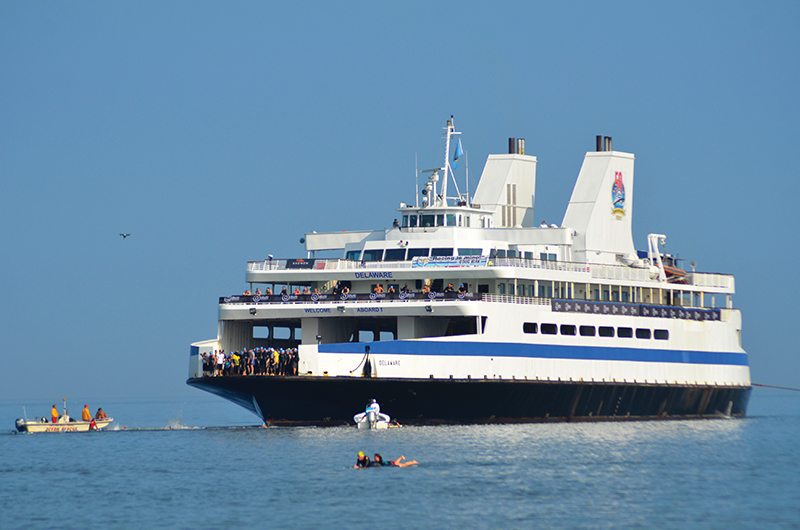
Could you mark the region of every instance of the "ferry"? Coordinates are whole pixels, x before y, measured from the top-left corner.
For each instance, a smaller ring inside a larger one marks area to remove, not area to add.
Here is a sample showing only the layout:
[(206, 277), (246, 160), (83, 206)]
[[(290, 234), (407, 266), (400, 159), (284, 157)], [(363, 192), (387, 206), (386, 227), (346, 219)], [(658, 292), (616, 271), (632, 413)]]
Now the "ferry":
[[(526, 154), (524, 138), (508, 138), (508, 152), (489, 155), (472, 193), (460, 133), (451, 116), (443, 130), (444, 156), (440, 167), (418, 172), (414, 203), (400, 202), (390, 227), (370, 230), (307, 233), (301, 240), (307, 250), (303, 258), (276, 259), (272, 256), (247, 262), (245, 294), (219, 297), (217, 337), (190, 345), (189, 385), (221, 396), (254, 412), (267, 424), (349, 424), (354, 411), (374, 397), (391, 416), (407, 424), (712, 418), (745, 416), (751, 388), (748, 355), (742, 346), (742, 314), (734, 304), (735, 283), (733, 275), (682, 269), (676, 257), (665, 252), (666, 235), (651, 232), (640, 251), (633, 242), (634, 154), (615, 150), (610, 136), (596, 136), (594, 150), (586, 152), (561, 224), (534, 221), (537, 157)], [(203, 359), (222, 351), (230, 353), (264, 348), (298, 348), (297, 375), (220, 375), (204, 369)]]

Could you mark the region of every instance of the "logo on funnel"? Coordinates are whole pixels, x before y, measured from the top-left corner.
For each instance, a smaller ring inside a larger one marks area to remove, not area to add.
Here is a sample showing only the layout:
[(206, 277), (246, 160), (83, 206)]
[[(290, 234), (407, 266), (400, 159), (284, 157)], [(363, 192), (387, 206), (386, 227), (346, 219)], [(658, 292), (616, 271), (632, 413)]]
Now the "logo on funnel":
[(612, 212), (616, 217), (617, 219), (621, 219), (625, 214), (625, 191), (622, 172), (616, 171), (614, 181), (612, 188)]

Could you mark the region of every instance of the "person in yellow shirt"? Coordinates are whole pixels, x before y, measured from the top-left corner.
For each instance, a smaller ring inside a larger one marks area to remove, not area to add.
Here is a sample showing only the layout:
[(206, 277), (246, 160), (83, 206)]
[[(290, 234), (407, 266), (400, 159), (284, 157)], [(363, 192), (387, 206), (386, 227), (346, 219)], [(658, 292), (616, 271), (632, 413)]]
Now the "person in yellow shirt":
[(82, 410), (82, 421), (91, 421), (93, 418), (88, 406), (88, 404), (85, 404)]
[(51, 410), (51, 415), (52, 423), (57, 423), (58, 421), (59, 416), (57, 407), (54, 403)]

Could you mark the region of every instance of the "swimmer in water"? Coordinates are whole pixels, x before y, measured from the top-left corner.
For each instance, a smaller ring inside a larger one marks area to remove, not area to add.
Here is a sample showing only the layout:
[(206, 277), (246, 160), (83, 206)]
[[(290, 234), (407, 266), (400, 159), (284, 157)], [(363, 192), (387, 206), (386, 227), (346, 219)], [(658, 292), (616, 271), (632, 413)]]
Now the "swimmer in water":
[(383, 460), (381, 455), (377, 453), (374, 454), (374, 459), (371, 465), (376, 467), (383, 466), (401, 467), (406, 467), (418, 465), (418, 461), (414, 460), (410, 460), (406, 461), (406, 457), (402, 455), (396, 459), (392, 461), (387, 462)]
[(362, 450), (357, 453), (357, 460), (353, 468), (356, 469), (366, 468), (371, 466), (370, 460)]

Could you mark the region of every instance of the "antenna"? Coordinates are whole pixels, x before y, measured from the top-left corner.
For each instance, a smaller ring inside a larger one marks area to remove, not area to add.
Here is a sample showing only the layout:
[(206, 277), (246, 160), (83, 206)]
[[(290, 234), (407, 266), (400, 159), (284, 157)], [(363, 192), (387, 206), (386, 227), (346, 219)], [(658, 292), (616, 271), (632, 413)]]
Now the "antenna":
[(468, 152), (465, 152), (466, 174), (466, 205), (471, 208), (471, 202), (469, 190), (469, 165)]
[(418, 156), (415, 151), (415, 208), (419, 208), (419, 184), (418, 180), (419, 176), (418, 160)]

